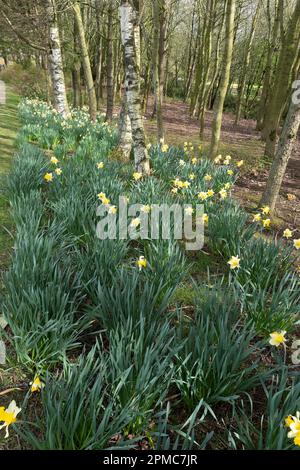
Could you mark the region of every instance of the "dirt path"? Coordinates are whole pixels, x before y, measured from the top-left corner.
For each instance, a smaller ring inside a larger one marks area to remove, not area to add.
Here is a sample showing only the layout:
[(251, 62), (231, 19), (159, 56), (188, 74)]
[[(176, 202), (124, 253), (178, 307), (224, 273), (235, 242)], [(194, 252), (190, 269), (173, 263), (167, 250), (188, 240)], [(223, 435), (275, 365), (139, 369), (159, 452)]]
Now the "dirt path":
[[(264, 145), (260, 138), (260, 134), (255, 130), (256, 122), (252, 120), (241, 120), (237, 127), (234, 123), (234, 116), (228, 112), (223, 115), (222, 136), (222, 143), (220, 149), (221, 154), (230, 154), (234, 157), (246, 160), (245, 172), (238, 181), (235, 193), (242, 205), (251, 210), (258, 204), (267, 178), (270, 163), (264, 159)], [(212, 111), (206, 112), (204, 142), (200, 142), (198, 119), (189, 116), (188, 104), (172, 100), (166, 100), (163, 111), (167, 143), (180, 145), (185, 141), (191, 141), (196, 147), (201, 143), (205, 151), (208, 147), (211, 135), (211, 126), (213, 115)], [(276, 218), (276, 225), (285, 229), (287, 225), (295, 229), (300, 229), (300, 138), (299, 138), (291, 159), (283, 182), (277, 207), (278, 221)], [(151, 140), (155, 138), (156, 132), (156, 121), (151, 116), (153, 101), (151, 96), (145, 118), (145, 124), (146, 130)], [(296, 201), (288, 201), (287, 196), (288, 192), (296, 196)]]

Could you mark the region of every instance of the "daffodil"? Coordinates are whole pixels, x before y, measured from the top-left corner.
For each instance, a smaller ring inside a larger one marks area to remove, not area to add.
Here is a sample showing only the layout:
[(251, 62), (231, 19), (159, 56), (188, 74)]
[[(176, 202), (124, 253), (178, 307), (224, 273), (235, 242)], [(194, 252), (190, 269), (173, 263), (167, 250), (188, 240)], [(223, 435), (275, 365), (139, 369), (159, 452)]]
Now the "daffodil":
[(239, 268), (240, 266), (240, 258), (237, 256), (232, 256), (228, 262), (229, 266), (230, 264), (230, 269), (234, 270), (235, 269)]
[(104, 163), (102, 162), (98, 162), (100, 163), (96, 163), (98, 164), (96, 165), (98, 169), (103, 169), (104, 167)]
[(292, 416), (290, 415), (286, 417), (285, 420), (285, 425), (286, 427), (290, 427), (290, 426), (294, 421)]
[(268, 218), (269, 219), (264, 219), (262, 222), (264, 228), (269, 228), (271, 224), (271, 220)]
[(144, 256), (140, 256), (136, 263), (139, 268), (139, 270), (143, 270), (142, 269), (147, 267), (147, 261)]
[(41, 381), (39, 377), (36, 377), (33, 382), (30, 383), (31, 387), (31, 391), (32, 393), (41, 391), (44, 387), (45, 386), (43, 382)]
[(134, 172), (133, 175), (133, 179), (136, 181), (140, 180), (142, 177), (142, 173), (138, 172)]
[(286, 337), (285, 339), (286, 331), (275, 331), (274, 332), (270, 334), (270, 338), (269, 343), (270, 344), (274, 346), (278, 347), (286, 342)]
[(215, 157), (214, 162), (216, 164), (220, 164), (222, 160), (222, 155), (217, 155), (219, 156)]
[(300, 239), (295, 239), (293, 242), (295, 248), (298, 250), (300, 249)]
[(214, 194), (214, 190), (210, 189), (208, 189), (207, 194), (208, 197), (210, 197), (214, 196), (215, 192)]
[(270, 207), (268, 206), (264, 206), (262, 209), (262, 214), (266, 215), (270, 214)]
[(179, 161), (179, 165), (181, 166), (185, 166), (186, 164), (184, 160), (180, 159)]
[(169, 147), (167, 144), (165, 144), (161, 146), (161, 151), (164, 153), (168, 151)]
[(109, 199), (105, 197), (102, 199), (103, 206), (104, 205), (110, 205), (110, 199)]
[(193, 157), (191, 160), (192, 164), (195, 165), (197, 164), (198, 160), (196, 157)]
[(57, 165), (59, 161), (56, 157), (52, 156), (54, 157), (51, 157), (50, 162), (55, 165)]
[(146, 147), (148, 151), (151, 147), (153, 145), (150, 143), (148, 143)]
[(204, 192), (202, 191), (198, 193), (198, 198), (203, 201), (207, 199), (208, 197), (208, 196), (207, 192)]
[(221, 189), (219, 192), (219, 194), (222, 200), (227, 198), (227, 194), (228, 195), (226, 190), (225, 189)]
[(149, 205), (143, 205), (141, 208), (141, 212), (145, 213), (149, 213), (151, 210), (151, 206)]
[(232, 186), (232, 184), (228, 182), (228, 183), (225, 184), (224, 187), (225, 190), (230, 190)]
[(289, 423), (288, 426), (291, 429), (288, 433), (288, 438), (290, 438), (294, 439), (294, 444), (298, 446), (300, 446), (300, 412), (298, 411), (297, 411), (295, 416), (288, 416), (285, 421), (286, 425)]
[(253, 217), (253, 222), (257, 222), (261, 221), (261, 214), (257, 213), (259, 214), (255, 214)]
[(190, 182), (189, 181), (185, 181), (185, 183), (184, 181), (182, 187), (184, 188), (188, 188), (190, 186)]
[(9, 431), (8, 430), (9, 426), (17, 421), (17, 415), (20, 413), (21, 409), (16, 406), (16, 403), (13, 399), (6, 410), (4, 407), (0, 407), (0, 422), (4, 422), (2, 423), (4, 424), (0, 425), (0, 431), (2, 428), (6, 428), (6, 432), (5, 437), (6, 439), (9, 435)]
[(171, 191), (173, 194), (177, 194), (178, 190), (178, 188), (177, 187), (173, 187), (171, 190)]
[(140, 218), (134, 218), (131, 222), (130, 226), (131, 225), (133, 227), (137, 227), (139, 226), (141, 221)]
[(297, 197), (293, 194), (288, 193), (287, 195), (287, 199), (290, 201), (294, 201), (296, 198)]
[(115, 205), (111, 205), (110, 207), (109, 205), (109, 210), (107, 211), (111, 214), (116, 214), (117, 212), (117, 207)]
[(233, 170), (229, 169), (228, 171), (227, 169), (227, 174), (230, 176), (234, 175), (233, 174)]
[(193, 173), (189, 174), (189, 178), (190, 180), (194, 180), (195, 179), (195, 175), (196, 174)]
[(243, 166), (244, 162), (244, 160), (241, 160), (237, 162), (237, 167), (239, 167)]
[(53, 174), (51, 173), (46, 173), (44, 176), (44, 180), (47, 182), (52, 182), (53, 180)]
[(212, 176), (210, 174), (206, 174), (204, 177), (204, 180), (207, 181), (207, 182), (212, 180)]
[(288, 239), (292, 237), (293, 234), (291, 230), (287, 228), (288, 229), (285, 229), (283, 233), (283, 237)]
[(106, 194), (102, 192), (101, 193), (97, 193), (99, 194), (97, 195), (100, 200), (102, 201), (102, 199), (106, 198)]
[(185, 208), (185, 213), (188, 215), (192, 215), (194, 213), (194, 209), (191, 207), (187, 207), (189, 208)]
[(204, 224), (208, 224), (209, 218), (208, 214), (206, 213), (204, 213), (202, 217), (202, 220)]
[(62, 173), (62, 169), (60, 168), (56, 168), (55, 171), (55, 172), (59, 177)]

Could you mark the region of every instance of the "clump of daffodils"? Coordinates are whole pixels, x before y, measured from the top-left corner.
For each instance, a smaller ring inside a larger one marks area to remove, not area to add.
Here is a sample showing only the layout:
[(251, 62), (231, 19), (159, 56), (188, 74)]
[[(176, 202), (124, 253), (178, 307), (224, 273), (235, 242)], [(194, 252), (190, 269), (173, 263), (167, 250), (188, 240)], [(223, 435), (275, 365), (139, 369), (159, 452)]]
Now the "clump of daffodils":
[(278, 347), (282, 344), (285, 344), (286, 340), (285, 335), (286, 335), (286, 331), (280, 330), (282, 331), (274, 331), (274, 332), (270, 334), (269, 344), (274, 346)]
[(17, 421), (17, 416), (20, 412), (22, 408), (18, 408), (15, 401), (13, 399), (6, 410), (4, 407), (0, 407), (0, 422), (4, 423), (0, 425), (0, 430), (5, 427), (6, 431), (5, 438), (8, 438), (9, 434), (9, 429), (8, 431), (9, 426)]
[(228, 262), (229, 265), (231, 270), (232, 270), (236, 269), (240, 267), (240, 258), (237, 256), (232, 256)]
[(140, 256), (138, 260), (137, 259), (136, 263), (140, 271), (144, 268), (148, 267), (147, 266), (147, 261), (144, 256)]
[(105, 193), (102, 192), (97, 195), (99, 199), (102, 203), (104, 205), (108, 205), (110, 204), (110, 200), (107, 198)]
[(298, 446), (300, 446), (300, 412), (298, 411), (297, 411), (295, 416), (289, 415), (285, 420), (285, 425), (290, 429), (288, 433), (288, 438), (290, 438), (294, 440), (294, 444)]

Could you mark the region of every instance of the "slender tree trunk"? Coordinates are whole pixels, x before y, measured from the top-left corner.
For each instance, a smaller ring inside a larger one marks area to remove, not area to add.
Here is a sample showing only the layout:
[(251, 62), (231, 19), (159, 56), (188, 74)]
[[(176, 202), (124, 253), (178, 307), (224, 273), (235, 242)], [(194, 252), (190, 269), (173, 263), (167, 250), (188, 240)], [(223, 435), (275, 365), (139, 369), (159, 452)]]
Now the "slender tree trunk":
[(164, 134), (162, 112), (162, 103), (163, 95), (162, 97), (163, 89), (161, 86), (161, 79), (160, 75), (162, 72), (160, 65), (161, 58), (160, 55), (160, 42), (164, 42), (164, 38), (160, 37), (163, 32), (161, 30), (160, 23), (161, 21), (160, 16), (165, 14), (162, 10), (165, 6), (161, 2), (161, 0), (153, 0), (153, 74), (155, 94), (155, 109), (157, 124), (157, 133), (158, 141), (164, 142)]
[(114, 88), (113, 65), (113, 10), (114, 6), (112, 0), (111, 0), (109, 5), (108, 14), (108, 18), (107, 41), (107, 83), (107, 101), (106, 120), (111, 121), (113, 116), (114, 96)]
[(255, 33), (257, 21), (261, 3), (258, 4), (252, 23), (249, 37), (246, 45), (246, 49), (243, 63), (242, 68), (240, 83), (238, 94), (237, 106), (235, 120), (235, 124), (239, 124), (238, 123), (240, 119), (243, 106), (244, 96), (246, 84), (246, 79), (249, 66), (250, 60), (251, 51)]
[(140, 45), (139, 34), (138, 13), (135, 7), (125, 0), (122, 0), (120, 8), (121, 35), (125, 53), (125, 81), (128, 112), (130, 118), (132, 133), (134, 155), (135, 167), (137, 171), (143, 174), (150, 174), (150, 165), (148, 153), (146, 147), (142, 115), (141, 111), (140, 92)]
[(76, 0), (73, 6), (75, 16), (75, 20), (77, 25), (79, 41), (81, 50), (83, 67), (86, 84), (88, 96), (90, 117), (94, 121), (96, 120), (97, 110), (97, 102), (94, 83), (91, 66), (89, 55), (88, 48), (86, 40), (84, 26), (81, 11), (80, 5)]
[(289, 83), (290, 76), (296, 59), (298, 55), (299, 47), (300, 25), (300, 0), (297, 0), (294, 12), (289, 22), (284, 40), (282, 46), (276, 72), (276, 79), (268, 112), (265, 132), (266, 138), (266, 142), (265, 155), (273, 158), (276, 148), (277, 134), (287, 95), (287, 83)]
[(215, 108), (214, 118), (212, 128), (212, 134), (210, 150), (210, 157), (212, 158), (216, 156), (218, 151), (221, 132), (222, 119), (224, 104), (229, 82), (233, 48), (233, 47), (235, 16), (235, 10), (236, 4), (235, 0), (228, 0), (226, 8), (226, 22), (225, 47), (221, 80), (219, 86), (217, 101)]
[(82, 103), (81, 94), (81, 69), (80, 52), (78, 42), (78, 32), (75, 20), (74, 23), (74, 60), (72, 72), (73, 95), (73, 104), (74, 108), (81, 107)]
[[(300, 100), (296, 93), (290, 103), (289, 109), (283, 128), (276, 153), (276, 154), (271, 167), (269, 176), (262, 199), (261, 204), (266, 204), (270, 206), (271, 211), (275, 211), (274, 210), (288, 162), (295, 144), (300, 124)], [(298, 78), (300, 81), (300, 74)]]
[(62, 55), (60, 41), (55, 0), (47, 0), (47, 16), (49, 24), (49, 66), (51, 77), (53, 96), (54, 107), (64, 117), (68, 116), (69, 112), (67, 100), (65, 81), (63, 67)]

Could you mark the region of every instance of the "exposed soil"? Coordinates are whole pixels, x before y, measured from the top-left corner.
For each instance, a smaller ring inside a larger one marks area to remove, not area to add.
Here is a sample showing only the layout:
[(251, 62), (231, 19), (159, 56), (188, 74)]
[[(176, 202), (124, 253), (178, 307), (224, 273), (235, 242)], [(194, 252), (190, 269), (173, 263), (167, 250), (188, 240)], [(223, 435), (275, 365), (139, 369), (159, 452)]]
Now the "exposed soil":
[[(222, 148), (232, 148), (231, 154), (238, 157), (240, 149), (241, 159), (246, 157), (248, 170), (239, 179), (235, 188), (234, 193), (246, 209), (253, 209), (259, 202), (268, 174), (269, 163), (257, 167), (258, 160), (264, 161), (264, 144), (261, 140), (259, 132), (255, 128), (257, 123), (253, 120), (241, 120), (239, 124), (235, 125), (233, 115), (227, 112), (223, 115), (222, 136)], [(288, 227), (300, 230), (300, 133), (283, 182), (277, 206), (278, 223), (284, 228)], [(178, 101), (168, 100), (164, 103), (163, 112), (166, 138), (166, 142), (170, 144), (176, 144), (191, 140), (194, 144), (200, 143), (199, 134), (199, 124), (197, 118), (190, 116), (188, 104)], [(153, 100), (150, 96), (147, 112), (145, 116), (145, 125), (147, 133), (151, 136), (156, 134), (156, 121), (152, 118)], [(208, 145), (211, 135), (211, 126), (213, 115), (213, 111), (207, 111), (205, 121), (205, 132), (203, 145), (204, 149)], [(296, 200), (290, 202), (287, 198), (287, 194), (292, 194), (296, 196)]]

